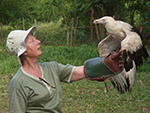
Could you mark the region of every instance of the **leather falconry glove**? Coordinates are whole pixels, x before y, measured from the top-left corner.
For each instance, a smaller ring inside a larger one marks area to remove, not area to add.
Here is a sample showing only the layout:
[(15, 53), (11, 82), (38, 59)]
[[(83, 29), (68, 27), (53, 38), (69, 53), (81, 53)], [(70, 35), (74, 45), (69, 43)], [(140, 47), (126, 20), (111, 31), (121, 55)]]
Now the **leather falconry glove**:
[(112, 53), (105, 57), (99, 57), (90, 59), (86, 61), (85, 61), (84, 65), (84, 69), (85, 75), (86, 75), (88, 79), (92, 80), (103, 81), (109, 77), (110, 77), (117, 74), (121, 72), (124, 66), (124, 60), (122, 56), (122, 52), (113, 51)]

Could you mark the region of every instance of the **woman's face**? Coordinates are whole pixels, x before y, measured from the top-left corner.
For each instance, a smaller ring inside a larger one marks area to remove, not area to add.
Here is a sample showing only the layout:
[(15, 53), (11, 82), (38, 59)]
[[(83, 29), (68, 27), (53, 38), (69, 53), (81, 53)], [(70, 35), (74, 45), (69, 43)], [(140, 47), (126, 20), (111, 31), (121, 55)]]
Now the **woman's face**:
[(26, 53), (28, 57), (35, 57), (39, 58), (42, 54), (42, 52), (40, 48), (40, 41), (33, 36), (34, 35), (29, 34), (25, 41), (26, 46), (27, 50), (26, 48)]

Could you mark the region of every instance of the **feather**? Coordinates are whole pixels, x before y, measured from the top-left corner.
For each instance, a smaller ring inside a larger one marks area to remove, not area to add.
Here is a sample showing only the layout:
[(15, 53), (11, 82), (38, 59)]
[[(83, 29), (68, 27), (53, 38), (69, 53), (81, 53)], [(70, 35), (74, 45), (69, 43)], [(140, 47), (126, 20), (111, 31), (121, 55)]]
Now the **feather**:
[(122, 21), (114, 20), (112, 17), (106, 16), (99, 19), (94, 20), (94, 23), (97, 24), (104, 24), (106, 29), (109, 34), (106, 38), (99, 42), (98, 47), (99, 56), (101, 56), (103, 57), (109, 54), (113, 51), (119, 48), (123, 52), (123, 56), (125, 61), (124, 66), (124, 68), (122, 72), (109, 78), (108, 78), (116, 89), (121, 93), (125, 93), (127, 91), (131, 91), (134, 85), (134, 82), (136, 77), (136, 73), (137, 67), (141, 66), (144, 60), (147, 60), (149, 57), (148, 53), (143, 43), (142, 42), (142, 36), (138, 30), (134, 27), (127, 23)]

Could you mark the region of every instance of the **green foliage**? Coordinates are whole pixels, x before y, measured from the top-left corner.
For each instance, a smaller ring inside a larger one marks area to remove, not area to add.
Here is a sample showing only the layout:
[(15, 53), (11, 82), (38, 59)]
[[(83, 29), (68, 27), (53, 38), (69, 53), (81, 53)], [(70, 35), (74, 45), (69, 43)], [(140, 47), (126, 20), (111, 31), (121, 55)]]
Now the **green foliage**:
[[(11, 74), (14, 70), (16, 72), (18, 68), (19, 64), (18, 65), (17, 58), (16, 57), (9, 54), (8, 52), (4, 51), (0, 51), (0, 60), (1, 58), (0, 63), (0, 68), (1, 66), (0, 70), (0, 74)], [(0, 49), (2, 50), (1, 47)]]
[(65, 27), (62, 26), (62, 20), (60, 19), (59, 21), (46, 23), (38, 23), (37, 26), (36, 36), (39, 40), (40, 38), (41, 43), (53, 45), (65, 45), (66, 43), (66, 32)]
[[(86, 47), (69, 47), (65, 46), (67, 47), (61, 46), (45, 46), (43, 47), (42, 48), (43, 52), (44, 50), (43, 54), (40, 59), (41, 63), (43, 61), (55, 61), (63, 63), (63, 64), (67, 64), (67, 63), (75, 65), (83, 65), (84, 61), (90, 58), (97, 57), (98, 57), (98, 55), (97, 48), (93, 47), (93, 48), (85, 46)], [(82, 54), (82, 58), (81, 56)]]
[(24, 1), (22, 0), (17, 1), (19, 0), (2, 0), (0, 4), (1, 9), (0, 12), (0, 18), (1, 16), (0, 21), (1, 22), (5, 24), (8, 24), (10, 22), (17, 21), (15, 20), (20, 18), (25, 14), (26, 10), (24, 9), (23, 8)]
[[(74, 28), (77, 23), (76, 21), (77, 17), (79, 19), (78, 24), (78, 26), (90, 26), (91, 16), (91, 9), (94, 9), (94, 18), (99, 18), (103, 16), (104, 15), (108, 15), (108, 12), (112, 12), (113, 15), (115, 15), (115, 19), (117, 19), (125, 21), (131, 24), (131, 20), (135, 20), (133, 22), (135, 26), (139, 26), (140, 22), (140, 16), (141, 18), (143, 27), (144, 26), (149, 27), (150, 23), (149, 16), (150, 16), (149, 9), (150, 3), (149, 1), (139, 0), (132, 0), (134, 1), (126, 0), (119, 0), (121, 1), (115, 0), (71, 0), (73, 1), (67, 0), (18, 0), (20, 1), (14, 0), (2, 0), (0, 4), (1, 9), (0, 12), (0, 23), (3, 23), (3, 25), (8, 24), (14, 28), (12, 29), (23, 29), (23, 23), (22, 21), (24, 17), (25, 30), (26, 29), (27, 29), (33, 25), (35, 21), (34, 20), (38, 22), (37, 26), (39, 30), (38, 36), (41, 40), (42, 42), (46, 42), (53, 45), (55, 44), (64, 45), (68, 42), (66, 42), (67, 35), (66, 28), (67, 25), (70, 29), (71, 28), (72, 22), (72, 18), (74, 18), (74, 20), (73, 27), (74, 25)], [(91, 33), (90, 28), (87, 28), (83, 29), (77, 29), (77, 39), (76, 41), (78, 45), (85, 44), (89, 44), (90, 42), (90, 36), (89, 34)], [(143, 33), (147, 33), (149, 29), (147, 30), (143, 29)], [(95, 28), (94, 30), (94, 37), (96, 38)], [(8, 35), (4, 31), (3, 35)], [(132, 17), (134, 13), (134, 17), (132, 19)], [(42, 23), (46, 23), (45, 25), (43, 24), (42, 26)], [(70, 36), (71, 38), (71, 33)]]
[[(149, 9), (150, 3), (149, 1), (141, 0), (132, 0), (134, 1), (126, 0), (119, 0), (121, 1), (115, 0), (71, 0), (73, 1), (67, 0), (61, 0), (63, 1), (57, 0), (9, 0), (1, 0), (0, 8), (1, 6), (0, 15), (0, 20), (3, 24), (16, 23), (19, 21), (17, 20), (24, 18), (31, 21), (31, 22), (35, 19), (37, 19), (37, 21), (44, 22), (48, 22), (56, 20), (58, 20), (63, 17), (64, 18), (71, 19), (72, 17), (76, 18), (77, 16), (81, 19), (79, 24), (89, 25), (91, 9), (94, 8), (95, 12), (97, 15), (95, 18), (103, 16), (104, 11), (110, 10), (108, 6), (113, 7), (114, 13), (116, 18), (123, 20), (129, 20), (133, 12), (136, 11), (136, 13), (142, 16), (143, 22), (143, 23), (147, 23), (144, 20), (149, 21)], [(103, 8), (108, 7), (108, 10)], [(66, 17), (63, 16), (65, 15)]]
[[(0, 23), (3, 23), (3, 34), (4, 42), (0, 42), (0, 106), (0, 112), (7, 112), (8, 108), (8, 103), (7, 91), (9, 82), (12, 77), (20, 66), (15, 56), (12, 56), (5, 51), (2, 51), (8, 34), (11, 30), (18, 29), (22, 29), (22, 19), (24, 16), (26, 30), (34, 24), (34, 19), (38, 20), (37, 21), (37, 30), (36, 35), (41, 41), (41, 43), (45, 43), (49, 45), (66, 45), (66, 24), (64, 20), (66, 19), (69, 27), (71, 27), (71, 19), (74, 18), (74, 20), (79, 16), (79, 21), (78, 26), (90, 26), (90, 18), (91, 10), (93, 7), (96, 15), (95, 18), (102, 17), (105, 10), (106, 16), (109, 9), (104, 7), (113, 7), (115, 18), (121, 20), (125, 21), (130, 23), (133, 12), (135, 11), (134, 18), (134, 24), (139, 27), (139, 17), (142, 17), (142, 26), (149, 27), (150, 20), (149, 19), (150, 15), (149, 11), (150, 7), (150, 1), (142, 0), (119, 0), (78, 0), (37, 0), (1, 0), (0, 7)], [(149, 67), (150, 59), (138, 69), (137, 78), (134, 89), (131, 93), (127, 93), (123, 95), (119, 95), (116, 90), (112, 88), (111, 93), (103, 93), (104, 84), (102, 83), (85, 80), (73, 83), (69, 85), (63, 84), (64, 93), (63, 100), (63, 110), (65, 113), (74, 112), (84, 112), (88, 113), (109, 112), (149, 112), (150, 108), (149, 100), (150, 96), (149, 97), (150, 89), (149, 91), (150, 82), (146, 82), (150, 80), (150, 65)], [(82, 65), (84, 61), (90, 58), (98, 56), (97, 49), (97, 40), (91, 44), (89, 40), (90, 38), (90, 29), (77, 29), (77, 45), (83, 45), (79, 47), (49, 46), (42, 46), (43, 54), (39, 60), (40, 62), (47, 61), (57, 61), (61, 63), (65, 64), (69, 63), (75, 65)], [(144, 39), (145, 42), (148, 42), (149, 34)], [(144, 30), (144, 34), (150, 31), (148, 30)], [(108, 84), (112, 87), (112, 86), (108, 81)], [(76, 24), (74, 21), (74, 25)], [(1, 47), (2, 43), (3, 47)], [(91, 47), (87, 46), (91, 45)]]
[[(37, 29), (35, 35), (41, 42), (42, 44), (51, 45), (56, 45), (54, 46), (61, 45), (67, 45), (67, 35), (66, 26), (63, 25), (63, 22), (62, 17), (60, 20), (53, 22), (45, 23), (37, 22), (36, 27), (37, 25)], [(88, 44), (89, 45), (95, 45), (97, 46), (98, 41), (95, 36), (94, 41), (92, 44), (89, 39), (90, 39), (89, 33), (90, 35), (90, 29), (77, 29), (76, 41), (76, 45)], [(8, 35), (12, 30), (21, 29), (22, 29), (21, 26), (15, 27), (8, 26), (4, 25), (3, 28), (3, 34), (2, 32), (3, 36), (3, 44), (1, 40), (0, 44), (2, 44), (4, 46), (6, 43), (6, 39)], [(30, 25), (26, 26), (26, 29), (30, 28), (30, 27), (35, 24), (28, 24)], [(69, 41), (71, 41), (71, 32), (69, 35)], [(0, 33), (1, 35), (1, 30)]]
[(1, 35), (2, 37), (0, 39), (0, 46), (5, 46), (6, 42), (6, 39), (10, 31), (11, 32), (13, 29), (13, 27), (4, 25), (2, 29), (1, 31), (0, 29), (0, 34), (3, 34)]
[[(41, 43), (45, 44), (54, 45), (67, 45), (67, 35), (66, 26), (63, 25), (63, 20), (62, 18), (58, 21), (46, 23), (38, 23), (37, 25), (37, 29), (36, 36), (41, 42)], [(76, 45), (88, 44), (92, 45), (91, 44), (89, 40), (90, 38), (89, 33), (90, 35), (90, 29), (77, 29), (76, 41)], [(69, 42), (71, 39), (71, 32), (69, 35)], [(96, 42), (92, 44), (94, 44), (98, 42), (98, 40), (96, 39), (94, 39), (95, 41)], [(69, 29), (70, 31), (72, 30), (70, 29)]]
[(31, 4), (32, 9), (31, 14), (32, 15), (34, 19), (36, 19), (41, 22), (49, 22), (53, 20), (59, 20), (61, 17), (60, 12), (61, 14), (61, 8), (60, 10), (59, 3), (61, 1), (55, 0), (56, 1), (52, 0), (34, 0), (34, 5), (32, 6)]

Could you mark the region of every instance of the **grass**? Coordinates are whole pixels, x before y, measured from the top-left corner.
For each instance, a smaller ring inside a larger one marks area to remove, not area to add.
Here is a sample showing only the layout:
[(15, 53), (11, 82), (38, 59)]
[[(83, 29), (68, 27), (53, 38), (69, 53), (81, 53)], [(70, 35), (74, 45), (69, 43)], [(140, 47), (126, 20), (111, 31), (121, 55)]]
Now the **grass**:
[[(111, 89), (111, 91), (107, 93), (104, 90), (105, 87), (103, 82), (98, 82), (86, 80), (86, 79), (81, 81), (73, 82), (72, 84), (68, 84), (62, 83), (63, 93), (63, 112), (66, 113), (113, 113), (134, 113), (149, 113), (150, 111), (150, 64), (150, 59), (142, 65), (138, 70), (136, 79), (134, 87), (132, 91), (133, 92), (128, 92), (122, 95), (118, 93), (116, 89), (114, 89), (112, 85), (108, 80), (107, 83)], [(90, 47), (86, 46), (82, 47), (74, 47), (58, 46), (60, 47), (54, 46), (42, 46), (42, 48), (43, 54), (39, 60), (39, 62), (50, 61), (57, 61), (61, 63), (66, 64), (68, 63), (74, 65), (81, 65), (85, 62), (84, 61), (90, 58), (96, 57), (98, 56), (97, 49), (96, 47)], [(20, 66), (15, 56), (11, 56), (7, 51), (2, 51), (2, 47), (0, 47), (0, 113), (7, 113), (8, 111), (8, 94), (7, 94), (9, 82), (12, 77), (16, 72)]]

